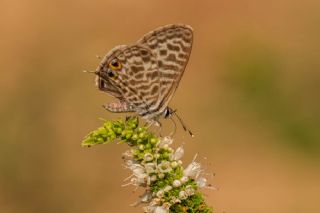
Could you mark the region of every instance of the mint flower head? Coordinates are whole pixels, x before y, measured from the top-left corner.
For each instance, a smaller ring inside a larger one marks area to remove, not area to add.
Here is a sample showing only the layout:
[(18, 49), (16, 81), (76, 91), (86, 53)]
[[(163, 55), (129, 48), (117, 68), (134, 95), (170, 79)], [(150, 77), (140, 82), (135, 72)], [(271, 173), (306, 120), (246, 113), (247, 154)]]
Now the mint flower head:
[(144, 203), (143, 211), (147, 213), (191, 212), (208, 213), (213, 211), (205, 202), (203, 196), (198, 190), (201, 188), (210, 188), (207, 183), (207, 179), (203, 175), (203, 170), (200, 163), (196, 162), (195, 159), (184, 169), (181, 160), (184, 154), (184, 149), (182, 145), (175, 150), (170, 146), (173, 142), (172, 137), (159, 137), (152, 133), (144, 126), (139, 126), (139, 121), (137, 117), (130, 117), (125, 120), (109, 121), (105, 121), (103, 126), (89, 133), (83, 140), (82, 145), (88, 147), (96, 145), (109, 143), (117, 140), (128, 145), (131, 148), (123, 154), (125, 168), (129, 169), (132, 173), (125, 181), (124, 186), (132, 185), (145, 188), (145, 193), (135, 205)]

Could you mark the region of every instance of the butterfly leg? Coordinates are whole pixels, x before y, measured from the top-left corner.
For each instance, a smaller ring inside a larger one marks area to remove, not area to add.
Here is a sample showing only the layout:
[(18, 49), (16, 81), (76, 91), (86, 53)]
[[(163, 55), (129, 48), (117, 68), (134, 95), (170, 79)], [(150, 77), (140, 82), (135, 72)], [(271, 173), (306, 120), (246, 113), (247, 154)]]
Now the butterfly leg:
[(126, 112), (134, 112), (134, 111), (133, 107), (124, 102), (120, 102), (122, 103), (109, 103), (102, 106), (107, 110), (111, 112), (119, 113)]
[(148, 128), (154, 125), (154, 126), (162, 128), (161, 127), (162, 125), (159, 121), (155, 120), (147, 120), (146, 123), (146, 127)]

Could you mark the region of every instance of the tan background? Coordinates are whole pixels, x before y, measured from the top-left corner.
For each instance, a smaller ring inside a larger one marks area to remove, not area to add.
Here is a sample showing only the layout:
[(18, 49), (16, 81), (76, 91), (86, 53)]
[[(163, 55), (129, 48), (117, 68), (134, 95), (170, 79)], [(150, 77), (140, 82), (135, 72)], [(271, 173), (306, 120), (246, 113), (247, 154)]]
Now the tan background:
[(208, 173), (213, 172), (217, 174), (210, 182), (219, 187), (219, 191), (204, 190), (207, 200), (217, 213), (320, 213), (320, 100), (319, 96), (320, 88), (320, 0), (239, 1), (235, 0), (191, 1), (158, 0), (114, 1), (103, 0), (79, 1), (2, 0), (0, 4), (0, 95), (1, 99), (0, 156), (0, 212), (61, 212), (141, 212), (141, 207), (133, 208), (128, 205), (135, 202), (140, 192), (132, 193), (133, 187), (121, 188), (122, 180), (130, 174), (122, 167), (121, 154), (128, 148), (124, 145), (111, 144), (88, 149), (79, 147), (82, 137), (101, 124), (99, 117), (108, 119), (120, 117), (102, 110), (101, 105), (113, 99), (101, 93), (94, 87), (93, 76), (81, 73), (83, 69), (94, 70), (98, 64), (95, 54), (103, 55), (115, 45), (132, 43), (145, 33), (159, 26), (171, 23), (185, 23), (193, 26), (195, 33), (194, 48), (186, 72), (171, 104), (172, 108), (178, 108), (180, 114), (197, 135), (193, 140), (179, 128), (175, 143), (186, 143), (185, 163), (189, 162), (197, 151)]

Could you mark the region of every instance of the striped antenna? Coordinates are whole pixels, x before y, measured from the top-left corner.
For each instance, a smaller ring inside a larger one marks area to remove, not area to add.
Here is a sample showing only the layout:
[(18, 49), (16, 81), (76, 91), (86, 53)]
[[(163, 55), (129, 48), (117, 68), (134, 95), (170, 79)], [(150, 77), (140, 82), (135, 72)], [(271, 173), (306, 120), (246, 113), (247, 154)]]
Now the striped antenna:
[(91, 71), (83, 70), (84, 73), (91, 73), (96, 74), (96, 71)]

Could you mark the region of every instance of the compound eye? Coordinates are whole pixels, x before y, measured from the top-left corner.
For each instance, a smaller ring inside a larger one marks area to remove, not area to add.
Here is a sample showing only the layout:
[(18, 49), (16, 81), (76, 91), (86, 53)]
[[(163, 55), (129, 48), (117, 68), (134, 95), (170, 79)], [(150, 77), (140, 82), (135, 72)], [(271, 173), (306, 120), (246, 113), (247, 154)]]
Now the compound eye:
[(109, 67), (113, 70), (118, 71), (122, 69), (122, 65), (117, 59), (113, 59), (109, 64)]

